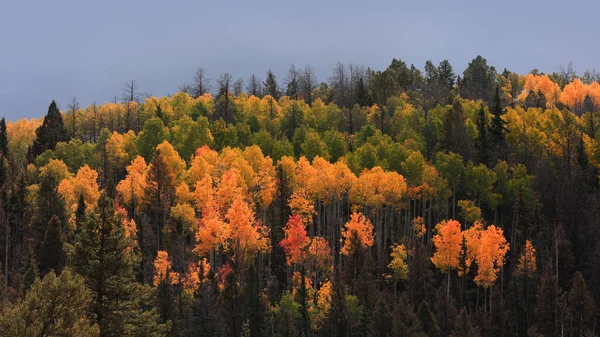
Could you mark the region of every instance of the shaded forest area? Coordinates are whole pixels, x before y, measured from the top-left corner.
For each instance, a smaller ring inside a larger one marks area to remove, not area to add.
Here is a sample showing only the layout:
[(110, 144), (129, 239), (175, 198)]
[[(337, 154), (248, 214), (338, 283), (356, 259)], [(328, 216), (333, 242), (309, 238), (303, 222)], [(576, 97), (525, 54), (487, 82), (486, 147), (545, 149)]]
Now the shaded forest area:
[(53, 100), (44, 118), (0, 123), (0, 336), (596, 336), (599, 330), (595, 301), (600, 295), (600, 206), (599, 201), (600, 135), (600, 75), (590, 70), (579, 76), (569, 67), (551, 75), (535, 70), (526, 75), (497, 70), (478, 55), (458, 77), (447, 60), (436, 66), (428, 60), (423, 71), (396, 59), (383, 71), (338, 63), (329, 79), (320, 83), (311, 67), (291, 68), (283, 80), (268, 71), (264, 81), (253, 74), (247, 83), (226, 73), (212, 83), (202, 68), (175, 95), (159, 98), (142, 94), (136, 81), (128, 82), (120, 99), (81, 108), (75, 98), (62, 113)]

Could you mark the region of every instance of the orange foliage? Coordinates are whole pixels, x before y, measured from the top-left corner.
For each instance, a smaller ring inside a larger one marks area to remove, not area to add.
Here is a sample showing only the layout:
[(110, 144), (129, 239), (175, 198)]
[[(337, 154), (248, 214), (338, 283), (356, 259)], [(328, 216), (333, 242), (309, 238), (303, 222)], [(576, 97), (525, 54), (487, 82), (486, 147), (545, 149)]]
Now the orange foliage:
[(474, 280), (477, 285), (487, 288), (493, 285), (497, 277), (497, 274), (504, 263), (505, 256), (509, 249), (509, 245), (504, 237), (502, 229), (498, 228), (491, 224), (486, 230), (482, 231), (479, 244), (476, 251), (475, 256), (478, 268), (478, 272)]
[(459, 264), (459, 255), (461, 247), (462, 236), (461, 231), (461, 226), (459, 222), (455, 220), (450, 220), (444, 221), (436, 225), (437, 234), (433, 236), (433, 241), (436, 251), (434, 255), (431, 259), (434, 265), (444, 273), (457, 268)]
[(313, 221), (313, 217), (316, 213), (314, 206), (314, 201), (308, 198), (306, 191), (302, 188), (299, 188), (294, 191), (289, 200), (288, 203), (293, 215), (297, 215), (301, 217), (305, 225), (310, 225)]
[(349, 255), (362, 249), (367, 248), (372, 246), (374, 242), (373, 224), (359, 212), (355, 212), (351, 214), (350, 220), (346, 223), (342, 232), (342, 236), (344, 239), (344, 244), (340, 252), (345, 255)]
[(75, 177), (68, 178), (63, 180), (58, 187), (58, 191), (65, 201), (66, 205), (72, 216), (73, 216), (78, 206), (80, 195), (83, 195), (87, 207), (93, 207), (96, 203), (100, 195), (97, 182), (98, 174), (95, 170), (91, 169), (88, 165), (85, 165), (79, 169)]
[(310, 266), (316, 270), (325, 271), (331, 269), (332, 265), (332, 258), (331, 249), (326, 239), (316, 236), (311, 239), (310, 244), (308, 248), (308, 252), (307, 261)]
[(153, 278), (153, 285), (158, 286), (162, 282), (168, 280), (170, 281), (170, 284), (178, 284), (179, 280), (179, 273), (173, 272), (171, 271), (172, 263), (167, 252), (165, 251), (158, 251), (157, 256), (154, 262), (154, 266), (155, 270)]
[(414, 219), (413, 220), (413, 229), (416, 237), (420, 238), (424, 236), (425, 235), (427, 230), (425, 224), (425, 223), (422, 217), (418, 217)]
[(208, 263), (206, 257), (200, 261), (196, 263), (193, 262), (189, 263), (187, 270), (185, 274), (182, 279), (182, 283), (185, 291), (193, 292), (197, 290), (199, 285), (205, 280), (206, 280), (210, 271), (210, 266)]
[(518, 274), (528, 278), (532, 278), (537, 268), (536, 263), (536, 251), (530, 240), (526, 240), (525, 251), (521, 256), (517, 268), (517, 272)]
[(233, 253), (235, 261), (240, 261), (244, 262), (250, 259), (257, 253), (262, 252), (266, 252), (270, 250), (270, 245), (268, 233), (268, 228), (261, 225), (255, 220), (255, 215), (246, 201), (239, 195), (233, 202), (231, 207), (226, 214), (226, 219), (228, 220), (230, 229), (229, 246)]
[(285, 237), (279, 244), (284, 248), (286, 255), (286, 263), (291, 266), (292, 264), (300, 262), (304, 260), (305, 250), (309, 242), (304, 224), (300, 216), (296, 215), (291, 215), (284, 229)]
[(137, 156), (132, 162), (131, 164), (126, 167), (127, 175), (124, 179), (120, 181), (116, 188), (123, 203), (128, 206), (134, 204), (139, 204), (143, 198), (146, 181), (145, 174), (147, 167), (145, 160), (141, 156)]

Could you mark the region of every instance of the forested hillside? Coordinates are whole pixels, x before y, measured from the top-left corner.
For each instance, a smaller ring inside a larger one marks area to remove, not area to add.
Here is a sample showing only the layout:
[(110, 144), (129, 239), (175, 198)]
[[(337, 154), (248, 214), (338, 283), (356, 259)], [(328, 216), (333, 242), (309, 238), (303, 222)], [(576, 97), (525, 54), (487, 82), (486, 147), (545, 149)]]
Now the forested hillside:
[(338, 63), (330, 77), (319, 81), (311, 67), (293, 68), (279, 78), (269, 70), (263, 80), (254, 75), (245, 83), (227, 73), (212, 82), (201, 68), (170, 97), (142, 95), (134, 80), (111, 102), (80, 107), (75, 98), (61, 112), (53, 100), (44, 118), (0, 123), (0, 336), (548, 336), (596, 336), (600, 330), (594, 298), (600, 297), (600, 145), (600, 75), (590, 71), (579, 77), (570, 67), (553, 74), (499, 72), (478, 55), (458, 77), (447, 60), (436, 65), (428, 61), (422, 70), (396, 59), (383, 71)]

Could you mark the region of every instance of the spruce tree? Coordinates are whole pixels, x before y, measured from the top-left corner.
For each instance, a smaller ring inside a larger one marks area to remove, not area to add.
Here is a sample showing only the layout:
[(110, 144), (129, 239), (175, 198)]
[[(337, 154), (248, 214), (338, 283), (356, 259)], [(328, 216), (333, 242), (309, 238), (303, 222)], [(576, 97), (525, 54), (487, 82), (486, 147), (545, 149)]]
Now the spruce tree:
[(268, 95), (272, 96), (273, 98), (277, 100), (281, 97), (281, 93), (274, 74), (270, 69), (267, 73), (267, 77), (265, 82), (264, 83), (265, 89), (265, 93)]
[(5, 157), (8, 157), (9, 150), (8, 145), (8, 139), (7, 135), (6, 122), (4, 116), (0, 121), (0, 154)]
[(497, 158), (500, 159), (504, 157), (503, 154), (504, 154), (506, 145), (505, 141), (506, 127), (506, 121), (504, 121), (502, 117), (505, 112), (502, 106), (500, 95), (500, 91), (499, 86), (496, 86), (495, 94), (492, 101), (491, 110), (492, 118), (490, 123), (489, 132), (490, 150), (494, 152)]
[(78, 200), (78, 204), (75, 215), (75, 234), (77, 235), (80, 231), (81, 227), (83, 224), (85, 220), (86, 214), (86, 206), (84, 197), (83, 193), (81, 193)]
[(476, 124), (477, 125), (478, 135), (475, 141), (476, 148), (478, 152), (478, 158), (480, 163), (487, 165), (489, 160), (489, 155), (488, 132), (487, 134), (488, 129), (487, 125), (486, 120), (485, 110), (483, 104), (480, 107)]
[(62, 116), (56, 105), (55, 101), (52, 101), (42, 124), (36, 131), (36, 137), (32, 146), (32, 154), (34, 158), (41, 154), (47, 150), (54, 150), (58, 142), (65, 141), (67, 140), (67, 135), (64, 128)]
[(62, 224), (59, 218), (55, 214), (49, 222), (46, 231), (41, 247), (39, 255), (40, 267), (43, 276), (51, 270), (53, 270), (58, 274), (59, 274), (66, 261), (66, 254), (63, 247), (64, 241), (62, 231)]
[(74, 270), (85, 278), (85, 283), (92, 293), (92, 299), (91, 310), (99, 326), (101, 336), (113, 336), (132, 335), (136, 326), (143, 322), (148, 330), (144, 332), (145, 335), (156, 336), (164, 335), (165, 326), (156, 324), (159, 318), (155, 310), (143, 312), (143, 308), (147, 308), (148, 303), (144, 303), (147, 292), (136, 282), (133, 270), (137, 258), (132, 248), (132, 237), (126, 237), (122, 217), (115, 213), (113, 202), (103, 191), (100, 198), (94, 214), (86, 219), (76, 240), (71, 260)]

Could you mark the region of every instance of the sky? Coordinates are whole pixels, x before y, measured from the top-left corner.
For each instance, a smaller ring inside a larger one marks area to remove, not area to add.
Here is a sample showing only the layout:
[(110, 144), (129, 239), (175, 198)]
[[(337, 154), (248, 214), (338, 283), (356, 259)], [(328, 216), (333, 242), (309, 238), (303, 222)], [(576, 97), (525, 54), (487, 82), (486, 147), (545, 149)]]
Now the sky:
[(395, 57), (422, 69), (427, 59), (437, 63), (447, 58), (459, 74), (475, 56), (481, 55), (501, 72), (504, 68), (524, 74), (535, 68), (550, 73), (571, 62), (578, 74), (587, 69), (600, 69), (597, 61), (600, 50), (596, 25), (600, 1), (510, 0), (500, 1), (444, 0), (403, 1), (399, 0), (341, 1), (318, 0), (286, 1), (254, 0), (250, 1), (146, 0), (62, 1), (0, 0), (0, 115), (10, 120), (43, 116), (53, 98), (63, 110), (75, 96), (83, 107), (94, 102), (103, 103), (119, 96), (127, 81), (136, 80), (140, 92), (161, 96), (174, 93), (181, 84), (191, 82), (195, 70), (202, 65), (213, 82), (221, 73), (230, 72), (234, 78), (248, 79), (253, 72), (264, 79), (266, 70), (272, 69), (281, 83), (291, 63), (300, 68), (311, 64), (320, 81), (327, 81), (336, 62), (351, 63), (379, 70), (384, 70)]

